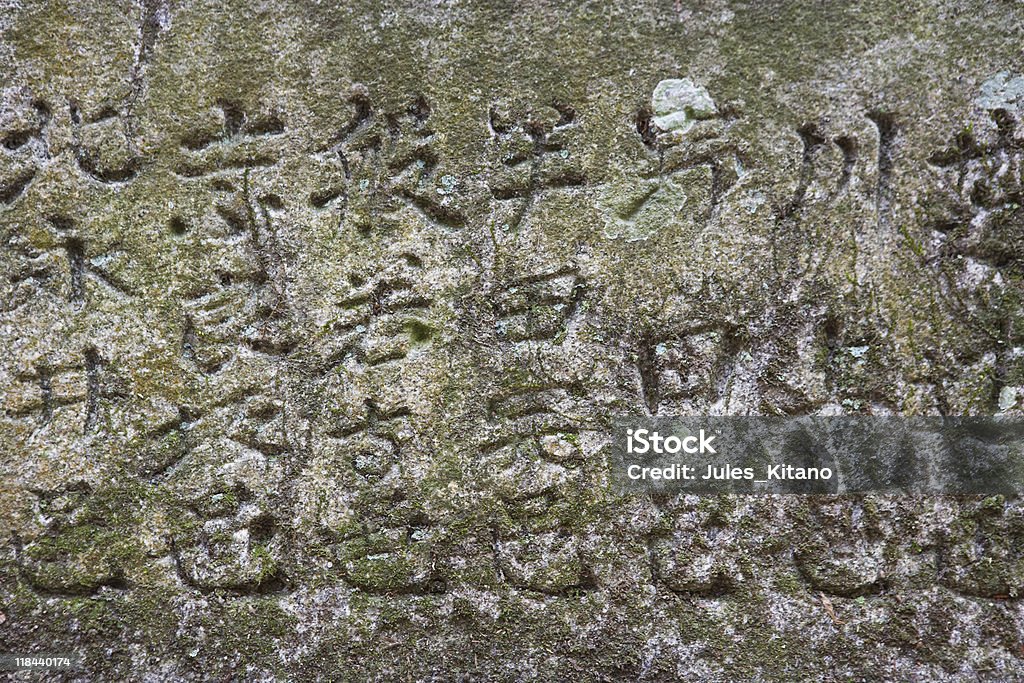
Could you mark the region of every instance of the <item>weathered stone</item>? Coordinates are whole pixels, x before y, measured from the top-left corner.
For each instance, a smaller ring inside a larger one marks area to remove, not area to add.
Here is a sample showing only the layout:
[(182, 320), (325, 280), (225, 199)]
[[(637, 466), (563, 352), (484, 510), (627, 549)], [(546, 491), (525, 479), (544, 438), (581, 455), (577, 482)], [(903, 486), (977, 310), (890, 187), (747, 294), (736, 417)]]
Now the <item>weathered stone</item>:
[(1024, 545), (1020, 502), (1004, 499), (618, 496), (608, 482), (608, 431), (616, 416), (728, 414), (1020, 414), (1024, 371), (1024, 221), (1021, 22), (1013, 2), (825, 3), (658, 2), (539, 5), (484, 2), (341, 3), (23, 0), (0, 9), (0, 651), (83, 653), (85, 668), (63, 680), (1016, 680), (1024, 677)]

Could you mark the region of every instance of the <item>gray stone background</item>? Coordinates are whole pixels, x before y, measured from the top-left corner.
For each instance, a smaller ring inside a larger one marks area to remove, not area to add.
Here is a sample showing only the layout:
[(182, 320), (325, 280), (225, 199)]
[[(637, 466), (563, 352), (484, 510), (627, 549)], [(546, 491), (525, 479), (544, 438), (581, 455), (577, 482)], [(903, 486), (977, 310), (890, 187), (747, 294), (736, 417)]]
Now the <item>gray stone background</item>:
[(616, 416), (731, 414), (1016, 414), (1024, 397), (1024, 329), (1022, 325), (1024, 10), (1018, 2), (655, 2), (633, 3), (359, 2), (91, 1), (0, 0), (0, 652), (82, 652), (77, 674), (10, 674), (16, 680), (475, 680), (520, 681), (1024, 680), (1024, 507), (998, 497), (618, 497), (608, 485), (607, 428)]

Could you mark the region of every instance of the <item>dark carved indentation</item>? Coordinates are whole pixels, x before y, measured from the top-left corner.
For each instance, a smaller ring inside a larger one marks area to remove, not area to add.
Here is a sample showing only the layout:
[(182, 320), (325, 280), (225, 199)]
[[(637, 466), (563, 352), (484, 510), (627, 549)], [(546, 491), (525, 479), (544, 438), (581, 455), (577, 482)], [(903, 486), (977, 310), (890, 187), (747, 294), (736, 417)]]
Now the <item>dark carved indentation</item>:
[(310, 203), (314, 208), (321, 209), (325, 208), (331, 202), (340, 197), (344, 198), (344, 191), (336, 188), (329, 188), (321, 190), (315, 191), (309, 197)]
[(37, 173), (33, 170), (29, 170), (23, 172), (15, 177), (12, 181), (4, 185), (0, 185), (0, 204), (10, 204), (18, 198), (23, 193), (34, 178)]
[(895, 115), (891, 113), (875, 111), (868, 115), (878, 130), (878, 140), (877, 177), (876, 195), (879, 229), (887, 230), (891, 224), (892, 201), (892, 186), (894, 163), (894, 153), (898, 128)]
[(85, 365), (87, 389), (87, 396), (85, 409), (84, 432), (93, 432), (98, 417), (99, 405), (99, 399), (101, 394), (100, 375), (99, 377), (101, 360), (96, 348), (89, 347), (85, 351)]
[(826, 139), (819, 133), (813, 124), (807, 124), (797, 130), (803, 145), (801, 160), (801, 168), (796, 188), (791, 198), (778, 212), (778, 218), (783, 221), (798, 213), (804, 203), (808, 188), (814, 176), (814, 160), (816, 152), (826, 143)]
[(64, 245), (66, 251), (70, 269), (70, 301), (74, 304), (81, 304), (84, 300), (84, 279), (85, 267), (84, 248), (82, 242), (78, 239), (73, 237), (69, 237)]
[(645, 105), (637, 110), (635, 118), (635, 127), (644, 145), (651, 149), (655, 149), (657, 142), (657, 133), (653, 123), (653, 112), (649, 105)]
[(839, 147), (843, 155), (843, 165), (841, 173), (836, 189), (836, 193), (842, 192), (849, 186), (857, 161), (858, 148), (856, 140), (852, 137), (848, 136), (841, 136), (834, 140), (835, 144)]

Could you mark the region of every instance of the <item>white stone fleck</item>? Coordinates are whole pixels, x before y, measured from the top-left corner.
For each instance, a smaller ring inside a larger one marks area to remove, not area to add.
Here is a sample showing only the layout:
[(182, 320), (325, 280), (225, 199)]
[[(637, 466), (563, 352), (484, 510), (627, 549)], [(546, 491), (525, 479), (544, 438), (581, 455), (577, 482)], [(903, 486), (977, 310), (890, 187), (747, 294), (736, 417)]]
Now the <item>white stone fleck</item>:
[(1010, 386), (1004, 386), (1000, 391), (998, 399), (998, 406), (1000, 411), (1005, 411), (1014, 407), (1017, 402), (1017, 395), (1018, 391), (1016, 387)]
[(975, 103), (982, 108), (987, 110), (1004, 109), (1016, 113), (1021, 112), (1021, 106), (1024, 102), (1024, 76), (1011, 76), (1008, 72), (1004, 71), (996, 74), (983, 83), (980, 89), (980, 95), (975, 99)]
[(697, 121), (713, 118), (719, 112), (707, 89), (686, 78), (661, 80), (656, 87), (652, 96), (653, 122), (658, 129), (668, 132), (686, 133)]

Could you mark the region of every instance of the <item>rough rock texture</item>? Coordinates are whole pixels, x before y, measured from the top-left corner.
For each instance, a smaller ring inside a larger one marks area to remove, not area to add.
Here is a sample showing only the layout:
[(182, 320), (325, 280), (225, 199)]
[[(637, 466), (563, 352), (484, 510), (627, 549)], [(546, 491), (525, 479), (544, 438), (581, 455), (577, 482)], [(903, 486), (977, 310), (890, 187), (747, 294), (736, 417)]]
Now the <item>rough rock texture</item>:
[(85, 667), (67, 680), (644, 680), (1024, 680), (1024, 506), (1000, 498), (796, 497), (658, 499), (616, 496), (607, 483), (607, 427), (617, 415), (862, 413), (981, 414), (1018, 411), (1024, 396), (1024, 184), (1024, 91), (1021, 10), (1016, 2), (636, 2), (552, 4), (409, 0), (405, 3), (193, 0), (91, 1), (0, 0), (0, 651), (84, 652)]

